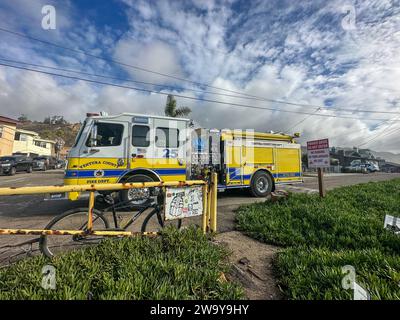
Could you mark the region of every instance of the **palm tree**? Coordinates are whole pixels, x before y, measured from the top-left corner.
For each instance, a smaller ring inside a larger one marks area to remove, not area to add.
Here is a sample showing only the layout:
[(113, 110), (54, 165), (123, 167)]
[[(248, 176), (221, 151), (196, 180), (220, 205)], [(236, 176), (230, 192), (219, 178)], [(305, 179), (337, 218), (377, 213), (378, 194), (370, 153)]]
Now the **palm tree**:
[(188, 107), (181, 107), (177, 108), (177, 105), (175, 97), (172, 95), (168, 95), (166, 104), (165, 109), (164, 111), (166, 116), (173, 117), (180, 117), (189, 115), (191, 113), (191, 109)]

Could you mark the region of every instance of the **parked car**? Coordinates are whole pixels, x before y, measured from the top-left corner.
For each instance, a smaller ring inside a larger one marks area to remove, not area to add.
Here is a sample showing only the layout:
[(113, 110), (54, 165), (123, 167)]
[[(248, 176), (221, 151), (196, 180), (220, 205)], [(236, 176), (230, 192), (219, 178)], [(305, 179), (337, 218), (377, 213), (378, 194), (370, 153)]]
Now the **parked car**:
[(24, 156), (2, 156), (4, 157), (0, 157), (0, 174), (14, 175), (17, 172), (25, 171), (29, 173), (31, 173), (33, 169), (33, 164), (32, 160), (28, 157)]
[(41, 156), (33, 158), (33, 169), (36, 170), (40, 170), (45, 171), (51, 169), (56, 169), (57, 163), (57, 162), (56, 158), (49, 156)]
[(347, 173), (369, 173), (369, 171), (367, 169), (365, 164), (359, 164), (357, 163), (350, 166), (344, 168), (344, 172)]
[(65, 160), (58, 160), (56, 164), (56, 169), (64, 169), (65, 165)]
[(368, 163), (367, 165), (366, 163), (366, 168), (368, 172), (378, 172), (380, 170), (378, 165), (373, 163)]

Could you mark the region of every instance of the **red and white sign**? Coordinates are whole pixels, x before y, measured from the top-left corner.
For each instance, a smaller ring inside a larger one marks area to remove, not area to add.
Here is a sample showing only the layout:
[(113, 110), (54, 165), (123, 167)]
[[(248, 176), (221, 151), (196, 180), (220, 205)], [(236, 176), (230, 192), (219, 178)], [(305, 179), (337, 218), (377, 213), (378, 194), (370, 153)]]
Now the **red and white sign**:
[(319, 140), (311, 141), (307, 142), (308, 163), (308, 167), (311, 168), (321, 168), (328, 167), (330, 166), (329, 145), (329, 140), (327, 139), (321, 139), (323, 140)]

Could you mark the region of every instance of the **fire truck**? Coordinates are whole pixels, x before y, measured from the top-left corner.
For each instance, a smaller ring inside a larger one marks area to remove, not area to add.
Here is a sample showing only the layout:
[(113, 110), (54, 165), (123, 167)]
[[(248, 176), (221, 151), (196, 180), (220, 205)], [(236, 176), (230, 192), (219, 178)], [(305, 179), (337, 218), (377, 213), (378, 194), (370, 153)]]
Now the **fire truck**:
[[(213, 129), (195, 128), (191, 119), (126, 113), (116, 115), (100, 114), (88, 114), (68, 155), (64, 181), (66, 185), (77, 184), (102, 184), (124, 182), (170, 181), (184, 181), (188, 179), (207, 179), (210, 172), (218, 172), (218, 191), (234, 188), (249, 188), (253, 196), (264, 197), (273, 191), (278, 184), (297, 183), (302, 182), (301, 147), (295, 140), (299, 134), (293, 135), (255, 132), (251, 130)], [(140, 203), (151, 196), (151, 190), (140, 188), (120, 191), (119, 197), (124, 201), (136, 201)], [(69, 193), (69, 199), (74, 200), (80, 197), (78, 193)]]

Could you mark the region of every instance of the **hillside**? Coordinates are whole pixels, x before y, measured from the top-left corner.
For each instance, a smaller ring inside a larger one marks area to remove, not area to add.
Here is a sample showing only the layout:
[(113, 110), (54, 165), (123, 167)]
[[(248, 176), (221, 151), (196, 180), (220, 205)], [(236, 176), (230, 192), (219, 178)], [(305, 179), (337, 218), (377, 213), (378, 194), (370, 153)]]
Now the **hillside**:
[(75, 138), (79, 130), (81, 123), (76, 123), (72, 124), (70, 123), (56, 124), (52, 124), (34, 121), (28, 121), (20, 123), (16, 126), (20, 129), (28, 130), (37, 132), (41, 138), (45, 139), (54, 140), (57, 138), (62, 138), (65, 142), (65, 146), (72, 146), (75, 140)]
[(379, 152), (373, 151), (371, 152), (375, 155), (374, 156), (382, 158), (389, 162), (397, 163), (400, 164), (400, 154), (396, 154), (389, 152)]

